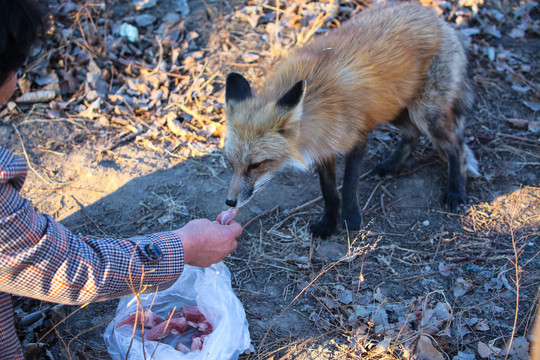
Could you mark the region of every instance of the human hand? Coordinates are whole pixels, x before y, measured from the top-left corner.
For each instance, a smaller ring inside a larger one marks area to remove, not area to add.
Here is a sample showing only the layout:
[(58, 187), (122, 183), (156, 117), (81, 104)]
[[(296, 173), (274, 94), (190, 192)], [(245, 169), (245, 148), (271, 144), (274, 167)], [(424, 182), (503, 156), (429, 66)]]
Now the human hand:
[(237, 245), (236, 239), (242, 232), (242, 226), (233, 220), (229, 225), (222, 225), (217, 222), (206, 219), (197, 219), (191, 221), (181, 228), (173, 231), (182, 241), (184, 252), (184, 263), (194, 266), (202, 267), (206, 267), (219, 262), (224, 259), (227, 255), (236, 249)]

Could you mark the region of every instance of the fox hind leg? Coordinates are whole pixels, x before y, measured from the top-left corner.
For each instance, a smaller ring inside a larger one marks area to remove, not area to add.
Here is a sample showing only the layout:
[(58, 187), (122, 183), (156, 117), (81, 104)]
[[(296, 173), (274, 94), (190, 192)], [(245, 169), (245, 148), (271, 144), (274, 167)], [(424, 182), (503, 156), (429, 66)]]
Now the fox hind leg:
[(432, 114), (427, 122), (427, 128), (428, 134), (433, 144), (438, 151), (441, 158), (447, 162), (448, 170), (448, 187), (443, 196), (443, 201), (447, 209), (454, 212), (459, 210), (460, 204), (465, 203), (466, 199), (467, 159), (467, 153), (462, 132), (461, 119), (454, 113), (453, 109), (449, 109), (444, 115), (438, 114)]
[(366, 142), (362, 140), (357, 146), (346, 155), (344, 176), (343, 180), (342, 197), (342, 209), (341, 214), (343, 226), (350, 230), (359, 230), (362, 225), (362, 216), (358, 202), (360, 167), (365, 148)]
[(384, 161), (380, 163), (374, 168), (373, 172), (381, 177), (399, 172), (404, 164), (416, 147), (419, 139), (420, 133), (416, 126), (411, 121), (408, 109), (405, 107), (391, 124), (398, 128), (400, 131), (400, 139), (396, 147), (388, 158)]
[(339, 194), (337, 187), (336, 166), (335, 158), (317, 166), (324, 204), (323, 214), (320, 220), (310, 226), (310, 230), (313, 235), (317, 237), (325, 238), (335, 233), (337, 229), (339, 214), (340, 201)]

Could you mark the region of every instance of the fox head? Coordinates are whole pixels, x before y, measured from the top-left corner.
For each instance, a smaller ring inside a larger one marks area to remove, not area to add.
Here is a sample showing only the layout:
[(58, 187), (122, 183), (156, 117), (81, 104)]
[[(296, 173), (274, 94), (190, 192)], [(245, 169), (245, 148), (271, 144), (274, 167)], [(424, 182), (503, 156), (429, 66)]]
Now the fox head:
[(252, 198), (279, 169), (289, 165), (304, 165), (298, 144), (300, 135), (300, 119), (302, 115), (302, 105), (306, 88), (306, 81), (300, 80), (276, 99), (257, 97), (253, 94), (249, 83), (242, 75), (233, 72), (228, 75), (226, 81), (225, 107), (228, 125), (224, 152), (233, 170), (233, 177), (230, 183), (226, 204), (233, 207), (240, 207), (249, 202)]

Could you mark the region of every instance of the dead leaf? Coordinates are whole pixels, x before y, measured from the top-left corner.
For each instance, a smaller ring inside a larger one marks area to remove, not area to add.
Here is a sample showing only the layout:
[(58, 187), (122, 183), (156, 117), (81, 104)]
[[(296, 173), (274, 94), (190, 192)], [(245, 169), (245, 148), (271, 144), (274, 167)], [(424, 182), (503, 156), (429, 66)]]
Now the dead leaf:
[(299, 256), (294, 253), (290, 253), (283, 259), (286, 261), (294, 263), (301, 268), (305, 268), (308, 266), (306, 266), (309, 262), (309, 260), (307, 256)]
[(529, 131), (530, 131), (535, 134), (540, 134), (540, 121), (531, 121), (528, 126)]
[(481, 358), (488, 358), (493, 355), (497, 355), (501, 353), (501, 349), (484, 343), (485, 342), (479, 341), (478, 344), (477, 350)]
[(181, 122), (177, 120), (177, 114), (174, 112), (168, 112), (164, 117), (166, 120), (167, 125), (170, 131), (174, 134), (182, 138), (185, 138), (187, 134), (187, 130), (185, 130), (182, 126)]
[(261, 57), (260, 55), (252, 52), (250, 52), (242, 54), (242, 57), (245, 63), (250, 63), (254, 62), (260, 59)]
[(445, 359), (441, 352), (436, 349), (433, 345), (431, 339), (427, 336), (421, 335), (418, 340), (415, 351), (415, 353), (418, 357), (418, 360), (443, 360)]
[(524, 104), (530, 109), (535, 112), (540, 111), (540, 102), (530, 101), (523, 101)]
[(475, 360), (475, 354), (466, 353), (459, 350), (458, 355), (454, 356), (452, 360)]
[(347, 305), (352, 303), (354, 297), (352, 291), (344, 291), (339, 293), (338, 298), (339, 301), (344, 304)]
[(96, 116), (101, 107), (101, 98), (97, 98), (87, 109), (79, 113), (78, 116), (80, 117), (92, 119)]
[(524, 119), (514, 118), (511, 118), (507, 119), (507, 121), (508, 123), (517, 128), (526, 128), (528, 124), (528, 120)]
[(523, 337), (517, 337), (513, 339), (510, 349), (508, 351), (508, 344), (504, 349), (502, 353), (506, 355), (507, 351), (511, 355), (511, 359), (520, 360), (524, 360), (529, 359), (529, 342)]
[(474, 327), (474, 329), (480, 331), (489, 331), (490, 329), (490, 327), (488, 323), (487, 319), (481, 319)]
[(457, 297), (463, 296), (465, 294), (469, 291), (472, 290), (472, 283), (469, 281), (465, 280), (462, 278), (457, 278), (455, 287), (454, 288), (454, 296)]
[(139, 11), (151, 8), (156, 6), (157, 4), (157, 0), (133, 0), (131, 3), (134, 8)]

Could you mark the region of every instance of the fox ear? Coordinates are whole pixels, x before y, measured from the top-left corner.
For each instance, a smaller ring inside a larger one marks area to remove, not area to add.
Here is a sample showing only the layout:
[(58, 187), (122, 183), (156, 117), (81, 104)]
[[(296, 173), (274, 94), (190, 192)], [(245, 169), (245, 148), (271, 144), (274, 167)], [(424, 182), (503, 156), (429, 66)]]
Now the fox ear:
[(226, 83), (225, 100), (228, 105), (231, 102), (239, 102), (251, 97), (252, 93), (251, 88), (248, 81), (240, 74), (235, 72), (231, 72), (226, 79)]
[(304, 97), (306, 88), (306, 80), (301, 80), (295, 84), (292, 88), (279, 99), (276, 104), (277, 116), (278, 119), (275, 127), (278, 133), (287, 138), (297, 138), (299, 135), (299, 121), (302, 115), (303, 108), (302, 105), (302, 101)]
[(283, 108), (287, 110), (291, 110), (301, 103), (305, 93), (306, 87), (306, 80), (301, 80), (295, 84), (292, 88), (277, 101), (276, 105)]

